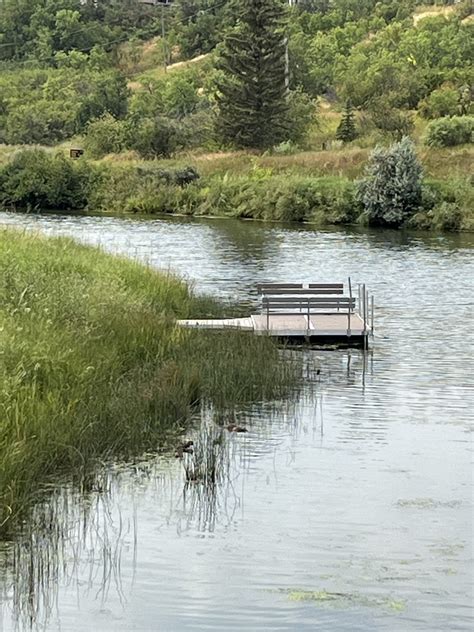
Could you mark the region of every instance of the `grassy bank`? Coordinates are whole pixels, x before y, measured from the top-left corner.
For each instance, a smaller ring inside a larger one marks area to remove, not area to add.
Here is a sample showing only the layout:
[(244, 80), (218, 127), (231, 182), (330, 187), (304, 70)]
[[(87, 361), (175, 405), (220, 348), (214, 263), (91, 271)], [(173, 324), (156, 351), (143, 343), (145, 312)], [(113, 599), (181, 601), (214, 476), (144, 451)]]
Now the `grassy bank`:
[[(271, 169), (256, 167), (249, 173), (240, 175), (215, 175), (204, 177), (186, 186), (180, 186), (166, 180), (161, 166), (151, 164), (146, 167), (114, 164), (104, 169), (102, 182), (90, 198), (91, 208), (118, 213), (175, 214), (194, 216), (211, 216), (289, 222), (307, 222), (318, 226), (329, 225), (366, 223), (365, 215), (356, 195), (356, 182), (342, 175), (314, 177), (302, 175), (274, 173)], [(425, 178), (422, 204), (419, 211), (410, 221), (408, 228), (431, 230), (474, 231), (474, 190), (468, 178), (451, 178), (445, 179)]]
[(174, 324), (175, 317), (194, 317), (216, 313), (217, 306), (207, 300), (194, 296), (187, 286), (176, 278), (158, 273), (135, 262), (111, 256), (67, 239), (48, 239), (5, 229), (0, 234), (0, 334), (1, 342), (0, 369), (0, 531), (8, 529), (42, 490), (40, 484), (62, 473), (81, 473), (97, 460), (113, 455), (132, 455), (145, 448), (160, 448), (165, 444), (167, 435), (180, 433), (193, 409), (201, 400), (225, 407), (251, 400), (281, 395), (294, 379), (293, 367), (280, 362), (277, 350), (270, 341), (241, 334), (199, 332), (177, 329)]
[[(72, 161), (62, 153), (35, 149), (12, 154), (0, 168), (0, 207), (29, 211), (87, 209), (94, 211), (121, 213), (172, 214), (243, 218), (269, 221), (306, 222), (323, 225), (366, 223), (366, 215), (357, 199), (357, 178), (361, 176), (368, 157), (367, 150), (353, 148), (336, 152), (305, 152), (286, 156), (256, 155), (240, 152), (228, 154), (196, 155), (174, 160), (139, 161), (128, 155), (111, 156), (101, 161)], [(419, 210), (405, 227), (428, 230), (474, 231), (474, 206), (472, 182), (468, 176), (472, 162), (472, 146), (461, 148), (419, 152), (425, 173), (422, 200)], [(443, 164), (447, 166), (443, 177), (433, 175), (441, 172)]]

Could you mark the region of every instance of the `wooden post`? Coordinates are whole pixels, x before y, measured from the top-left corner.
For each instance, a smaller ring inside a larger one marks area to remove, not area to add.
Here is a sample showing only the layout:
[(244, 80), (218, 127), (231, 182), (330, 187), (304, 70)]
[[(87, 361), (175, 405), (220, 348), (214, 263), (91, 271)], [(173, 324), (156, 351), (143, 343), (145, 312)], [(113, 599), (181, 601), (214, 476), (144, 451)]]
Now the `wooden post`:
[(360, 317), (361, 315), (361, 285), (362, 284), (358, 283), (358, 311)]
[(269, 331), (269, 302), (267, 298), (267, 328), (267, 334)]

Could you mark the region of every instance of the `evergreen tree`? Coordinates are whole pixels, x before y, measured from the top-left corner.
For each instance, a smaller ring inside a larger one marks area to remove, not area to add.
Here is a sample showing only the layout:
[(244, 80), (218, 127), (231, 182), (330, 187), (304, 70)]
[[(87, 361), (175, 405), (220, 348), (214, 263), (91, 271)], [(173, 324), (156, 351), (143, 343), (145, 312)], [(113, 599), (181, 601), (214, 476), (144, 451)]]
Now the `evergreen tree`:
[(346, 103), (345, 109), (342, 118), (336, 131), (336, 138), (346, 143), (354, 140), (357, 136), (357, 132), (355, 122), (355, 118), (350, 99)]
[(366, 177), (358, 182), (358, 199), (362, 204), (370, 224), (397, 227), (403, 225), (419, 210), (422, 199), (422, 180), (423, 170), (416, 154), (414, 143), (406, 136), (399, 142), (388, 148), (376, 148), (372, 153), (366, 169)]
[(283, 0), (240, 0), (234, 5), (238, 25), (226, 36), (218, 61), (218, 67), (221, 72), (218, 87), (217, 101), (219, 110), (219, 130), (223, 139), (241, 147), (268, 148), (286, 140), (289, 121), (286, 79), (285, 42), (286, 8)]

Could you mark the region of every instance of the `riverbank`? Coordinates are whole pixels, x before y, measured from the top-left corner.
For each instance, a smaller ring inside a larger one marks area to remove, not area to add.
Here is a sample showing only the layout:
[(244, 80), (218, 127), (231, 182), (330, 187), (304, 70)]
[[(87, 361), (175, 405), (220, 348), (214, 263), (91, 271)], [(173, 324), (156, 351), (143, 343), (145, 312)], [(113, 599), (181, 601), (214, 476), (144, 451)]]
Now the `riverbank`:
[[(367, 150), (349, 150), (345, 152), (308, 152), (291, 156), (257, 156), (241, 153), (187, 157), (188, 162), (181, 160), (139, 161), (129, 156), (116, 156), (100, 161), (72, 161), (62, 153), (45, 152), (39, 148), (13, 154), (0, 170), (0, 207), (28, 211), (88, 209), (93, 212), (160, 214), (227, 217), (288, 222), (306, 222), (317, 226), (345, 224), (367, 224), (367, 216), (357, 195), (357, 180), (362, 174), (368, 155)], [(429, 230), (474, 231), (474, 190), (468, 175), (473, 153), (470, 146), (449, 151), (443, 150), (428, 152), (429, 159), (421, 155), (424, 168), (422, 198), (419, 208), (401, 228)], [(445, 177), (440, 177), (441, 166), (445, 161), (446, 167)]]
[(13, 230), (0, 230), (0, 265), (2, 272), (0, 320), (2, 340), (0, 410), (0, 532), (12, 527), (32, 502), (43, 495), (41, 484), (65, 475), (78, 478), (100, 459), (138, 454), (142, 449), (167, 449), (182, 432), (199, 402), (205, 401), (224, 408), (251, 400), (280, 397), (295, 380), (293, 366), (280, 361), (276, 347), (268, 340), (239, 334), (220, 334), (180, 330), (174, 325), (175, 318), (197, 317), (219, 313), (220, 305), (194, 295), (179, 279), (64, 238), (49, 239)]

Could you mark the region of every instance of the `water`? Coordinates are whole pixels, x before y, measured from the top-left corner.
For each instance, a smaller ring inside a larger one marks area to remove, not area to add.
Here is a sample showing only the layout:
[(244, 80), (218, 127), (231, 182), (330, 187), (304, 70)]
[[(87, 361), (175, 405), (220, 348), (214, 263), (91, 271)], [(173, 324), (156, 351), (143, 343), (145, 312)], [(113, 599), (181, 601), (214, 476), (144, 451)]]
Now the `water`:
[[(376, 297), (376, 335), (371, 353), (364, 357), (359, 351), (313, 351), (300, 355), (308, 370), (308, 384), (298, 401), (267, 403), (240, 411), (238, 419), (250, 429), (246, 435), (228, 435), (229, 471), (213, 496), (196, 486), (185, 488), (181, 462), (151, 454), (132, 464), (109, 464), (89, 492), (83, 495), (65, 485), (59, 486), (46, 509), (38, 508), (38, 520), (49, 523), (44, 531), (39, 525), (30, 539), (4, 545), (3, 566), (0, 558), (0, 628), (79, 631), (230, 630), (441, 630), (469, 630), (473, 628), (472, 559), (472, 309), (474, 236), (434, 236), (347, 230), (319, 231), (235, 221), (144, 220), (92, 217), (37, 217), (0, 214), (0, 223), (38, 229), (49, 234), (67, 235), (171, 269), (195, 283), (197, 290), (235, 299), (255, 299), (254, 286), (259, 281), (342, 281), (365, 282)], [(194, 428), (209, 423), (213, 411), (203, 411)]]

